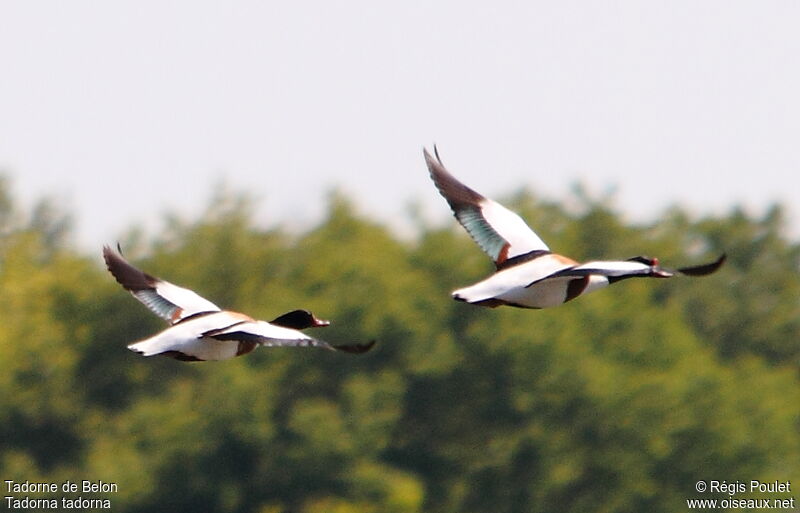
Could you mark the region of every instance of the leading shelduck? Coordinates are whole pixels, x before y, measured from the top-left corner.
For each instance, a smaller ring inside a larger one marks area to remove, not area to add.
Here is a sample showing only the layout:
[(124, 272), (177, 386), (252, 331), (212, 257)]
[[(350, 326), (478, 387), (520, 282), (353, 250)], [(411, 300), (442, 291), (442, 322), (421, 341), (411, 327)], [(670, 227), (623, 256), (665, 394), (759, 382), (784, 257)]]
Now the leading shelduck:
[(225, 360), (248, 353), (258, 346), (310, 346), (352, 353), (365, 353), (373, 347), (374, 341), (366, 344), (334, 345), (307, 335), (298, 330), (306, 328), (328, 326), (329, 322), (318, 318), (306, 310), (295, 310), (282, 315), (270, 322), (256, 320), (242, 313), (224, 310), (192, 291), (152, 276), (138, 269), (125, 260), (120, 253), (106, 246), (103, 250), (103, 256), (109, 271), (120, 284), (154, 313), (172, 325), (155, 336), (129, 345), (129, 349), (145, 356), (162, 355), (185, 361)]
[(582, 264), (552, 251), (528, 226), (523, 219), (497, 202), (485, 197), (458, 181), (443, 165), (434, 146), (435, 157), (423, 148), (424, 156), (432, 179), (441, 194), (448, 202), (456, 218), (474, 240), (494, 260), (496, 272), (484, 280), (453, 292), (454, 299), (472, 304), (491, 307), (504, 305), (537, 309), (557, 306), (588, 293), (625, 279), (638, 277), (667, 278), (677, 275), (701, 276), (714, 273), (726, 260), (725, 253), (715, 261), (706, 264), (669, 270), (660, 266), (658, 259), (641, 256), (619, 261), (590, 261)]

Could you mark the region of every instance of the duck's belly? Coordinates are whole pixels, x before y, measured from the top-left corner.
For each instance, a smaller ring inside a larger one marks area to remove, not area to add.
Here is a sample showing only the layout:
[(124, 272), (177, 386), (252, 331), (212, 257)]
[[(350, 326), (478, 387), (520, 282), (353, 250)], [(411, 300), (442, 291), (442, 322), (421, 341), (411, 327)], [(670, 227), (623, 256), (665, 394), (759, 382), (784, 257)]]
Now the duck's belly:
[(564, 303), (567, 299), (567, 284), (554, 281), (535, 284), (529, 287), (517, 287), (509, 290), (499, 295), (497, 298), (511, 305), (529, 308), (547, 308), (557, 306)]
[(591, 275), (578, 278), (573, 277), (552, 279), (536, 283), (528, 287), (513, 288), (499, 297), (512, 305), (530, 308), (547, 308), (557, 306), (583, 295), (607, 286), (609, 282), (605, 276)]
[(220, 360), (224, 360), (232, 358), (240, 354), (239, 341), (221, 341), (209, 338), (196, 338), (176, 346), (173, 350), (204, 361)]
[(490, 279), (472, 286), (454, 292), (454, 297), (471, 303), (484, 304), (495, 306), (502, 304), (521, 307), (538, 309), (555, 307), (582, 295), (593, 291), (608, 285), (607, 277), (591, 275), (584, 277), (567, 277), (543, 280), (526, 287), (522, 286), (511, 286), (495, 280)]
[(198, 338), (194, 336), (176, 336), (175, 329), (171, 328), (160, 334), (145, 340), (129, 345), (128, 348), (145, 356), (163, 355), (187, 361), (225, 360), (236, 356), (241, 353), (239, 341), (220, 341), (209, 338)]

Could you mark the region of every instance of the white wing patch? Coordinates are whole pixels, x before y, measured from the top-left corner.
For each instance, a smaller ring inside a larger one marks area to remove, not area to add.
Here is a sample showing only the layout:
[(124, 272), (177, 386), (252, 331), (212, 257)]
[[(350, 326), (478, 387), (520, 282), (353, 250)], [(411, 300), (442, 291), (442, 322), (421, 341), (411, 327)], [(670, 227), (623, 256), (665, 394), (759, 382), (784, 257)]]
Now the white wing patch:
[[(183, 288), (162, 280), (158, 280), (155, 288), (153, 294), (159, 298), (156, 302), (168, 302), (176, 307), (169, 313), (170, 318), (160, 315), (174, 324), (192, 315), (203, 312), (213, 312), (220, 311), (219, 307), (191, 290)], [(153, 306), (149, 308), (158, 314)]]
[(482, 213), (487, 222), (499, 236), (509, 244), (505, 257), (509, 258), (538, 250), (548, 251), (549, 247), (544, 242), (525, 222), (520, 216), (504, 207), (500, 203), (487, 199), (481, 205)]

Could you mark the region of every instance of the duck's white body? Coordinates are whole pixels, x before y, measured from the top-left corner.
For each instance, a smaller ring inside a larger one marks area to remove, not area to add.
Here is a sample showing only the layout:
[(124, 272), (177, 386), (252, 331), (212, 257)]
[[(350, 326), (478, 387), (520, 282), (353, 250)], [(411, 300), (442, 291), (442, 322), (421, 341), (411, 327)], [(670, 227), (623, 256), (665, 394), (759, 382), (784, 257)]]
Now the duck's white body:
[(244, 353), (239, 349), (240, 341), (220, 341), (207, 337), (202, 336), (203, 333), (217, 329), (221, 326), (230, 326), (237, 321), (226, 312), (219, 311), (187, 320), (171, 327), (147, 339), (128, 345), (129, 349), (144, 356), (153, 356), (173, 351), (198, 360), (223, 360), (231, 358)]
[(487, 278), (473, 285), (454, 291), (453, 298), (467, 302), (495, 306), (501, 304), (529, 308), (544, 308), (553, 307), (607, 286), (616, 278), (651, 275), (652, 266), (636, 261), (596, 261), (581, 265), (564, 257), (550, 253), (546, 253), (531, 260), (501, 269)]
[[(535, 261), (526, 263), (496, 272), (485, 279), (473, 285), (456, 290), (452, 294), (455, 299), (476, 304), (485, 304), (485, 306), (497, 306), (501, 304), (530, 308), (545, 308), (557, 306), (576, 297), (608, 286), (610, 282), (607, 277), (600, 275), (592, 275), (580, 278), (565, 277), (542, 280), (538, 278), (541, 274), (541, 266), (537, 266)], [(576, 292), (570, 293), (570, 286), (573, 282), (572, 289)]]
[(652, 277), (665, 278), (680, 274), (699, 276), (712, 273), (725, 261), (725, 254), (712, 263), (670, 271), (660, 267), (657, 259), (638, 257), (622, 261), (593, 261), (581, 264), (567, 257), (551, 252), (547, 245), (535, 234), (519, 216), (496, 202), (481, 195), (460, 182), (444, 168), (437, 154), (435, 159), (424, 149), (424, 154), (431, 177), (442, 195), (450, 205), (456, 218), (476, 242), (495, 262), (496, 272), (480, 282), (453, 292), (454, 299), (478, 305), (493, 307), (504, 305), (528, 308), (545, 308), (557, 306), (580, 296), (605, 287), (614, 282), (633, 277)]
[(129, 345), (129, 349), (145, 356), (163, 355), (186, 361), (226, 360), (249, 352), (258, 346), (310, 346), (355, 353), (367, 352), (373, 344), (333, 345), (305, 334), (297, 329), (324, 326), (330, 324), (313, 316), (310, 312), (299, 310), (287, 313), (270, 322), (256, 320), (244, 314), (223, 310), (190, 290), (182, 288), (144, 273), (130, 264), (118, 253), (105, 246), (103, 254), (108, 268), (117, 281), (157, 315), (170, 322), (171, 326), (157, 335)]
[(136, 343), (130, 344), (128, 348), (145, 356), (150, 356), (173, 352), (201, 361), (214, 360), (225, 360), (248, 353), (258, 345), (269, 346), (314, 346), (321, 346), (320, 341), (312, 338), (296, 330), (274, 325), (268, 322), (256, 320), (235, 312), (219, 311), (191, 318), (177, 324), (152, 337)]

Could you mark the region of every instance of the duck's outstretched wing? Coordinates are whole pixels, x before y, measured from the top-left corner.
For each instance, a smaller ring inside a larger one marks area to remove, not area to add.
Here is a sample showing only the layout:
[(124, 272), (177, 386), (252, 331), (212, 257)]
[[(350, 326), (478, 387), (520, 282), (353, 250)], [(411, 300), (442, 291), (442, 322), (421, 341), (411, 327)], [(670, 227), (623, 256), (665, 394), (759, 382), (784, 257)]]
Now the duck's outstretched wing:
[(504, 207), (499, 203), (483, 196), (457, 180), (443, 165), (434, 146), (435, 158), (425, 149), (422, 150), (432, 179), (441, 194), (448, 202), (456, 218), (480, 247), (492, 258), (496, 266), (500, 267), (506, 260), (531, 253), (549, 251), (548, 247), (520, 216)]
[(197, 313), (220, 311), (219, 307), (192, 291), (175, 285), (150, 275), (138, 269), (125, 260), (120, 253), (104, 245), (103, 256), (109, 271), (120, 284), (154, 313), (173, 325)]
[(636, 257), (623, 261), (595, 261), (573, 266), (553, 273), (535, 282), (547, 279), (566, 277), (577, 277), (593, 275), (606, 276), (612, 282), (631, 277), (642, 276), (648, 277), (667, 278), (678, 275), (697, 276), (705, 276), (718, 270), (726, 260), (726, 255), (722, 254), (718, 259), (712, 262), (698, 265), (674, 269), (664, 268), (659, 265), (657, 260), (646, 257)]
[[(660, 271), (657, 268), (642, 262), (631, 260), (624, 261), (592, 261), (562, 269), (538, 280), (539, 281), (556, 278), (567, 277), (580, 277), (593, 275), (604, 276), (611, 278), (615, 278), (639, 276), (648, 276)], [(667, 271), (663, 271), (660, 277), (669, 277), (674, 273)]]
[(299, 331), (279, 326), (263, 321), (251, 321), (239, 323), (222, 329), (208, 331), (202, 336), (226, 342), (231, 340), (270, 347), (317, 347), (357, 354), (369, 351), (375, 345), (374, 341), (364, 344), (335, 345), (307, 335)]

